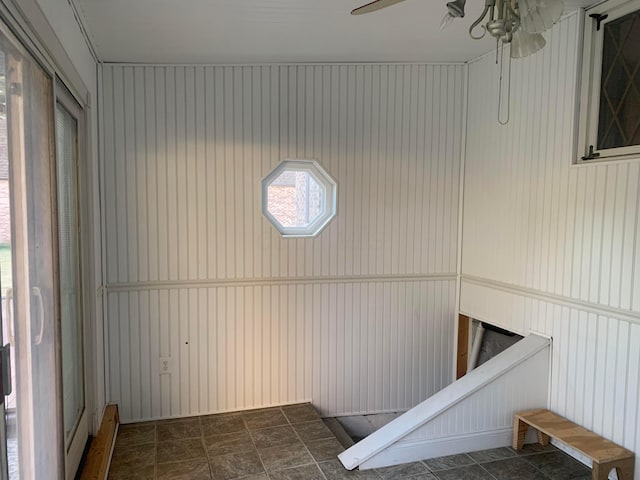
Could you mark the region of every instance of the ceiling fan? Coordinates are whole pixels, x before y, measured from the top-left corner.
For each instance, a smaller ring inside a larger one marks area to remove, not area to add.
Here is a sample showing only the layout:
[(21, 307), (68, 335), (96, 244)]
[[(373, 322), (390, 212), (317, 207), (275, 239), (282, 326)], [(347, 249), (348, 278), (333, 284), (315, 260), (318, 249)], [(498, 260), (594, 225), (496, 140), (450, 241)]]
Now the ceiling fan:
[[(545, 45), (545, 40), (540, 34), (551, 27), (561, 16), (564, 9), (563, 0), (485, 0), (484, 9), (480, 16), (470, 27), (469, 34), (474, 39), (481, 39), (488, 33), (495, 38), (498, 44), (512, 44), (511, 55), (514, 58), (524, 57), (536, 52)], [(466, 0), (453, 0), (446, 3), (447, 13), (440, 27), (445, 27), (455, 19), (464, 17)], [(400, 3), (406, 0), (375, 0), (351, 11), (351, 15), (359, 15), (373, 12)]]
[[(510, 44), (510, 58), (520, 58), (528, 56), (536, 52), (545, 46), (546, 42), (541, 33), (550, 28), (561, 16), (564, 9), (563, 0), (485, 0), (484, 8), (479, 17), (470, 25), (469, 34), (475, 41), (485, 37), (488, 32), (496, 41), (496, 63), (498, 63), (498, 55), (500, 51), (504, 52), (504, 46)], [(440, 28), (444, 28), (457, 18), (464, 17), (466, 0), (453, 0), (446, 3), (447, 12), (442, 21)], [(405, 0), (375, 0), (351, 11), (351, 15), (359, 15), (373, 12), (400, 3)], [(505, 125), (509, 120), (509, 109), (507, 100), (506, 119), (501, 118), (502, 82), (503, 78), (502, 55), (500, 55), (499, 95), (498, 108), (498, 123)], [(509, 72), (508, 80), (510, 92), (510, 84), (511, 76)]]

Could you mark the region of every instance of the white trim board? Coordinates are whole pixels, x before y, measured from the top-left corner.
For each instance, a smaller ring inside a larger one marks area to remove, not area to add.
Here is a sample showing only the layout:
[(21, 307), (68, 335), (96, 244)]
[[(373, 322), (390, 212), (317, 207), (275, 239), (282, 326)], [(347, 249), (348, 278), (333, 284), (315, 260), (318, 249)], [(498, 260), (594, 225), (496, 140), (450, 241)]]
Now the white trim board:
[(347, 275), (304, 277), (260, 278), (241, 278), (196, 280), (113, 283), (105, 285), (104, 289), (110, 292), (139, 291), (159, 289), (202, 288), (211, 287), (244, 286), (287, 285), (310, 284), (364, 283), (384, 282), (441, 281), (453, 281), (457, 280), (457, 274), (453, 272), (442, 273), (409, 275)]
[[(596, 314), (634, 323), (640, 323), (640, 312), (618, 308), (546, 292), (534, 289), (485, 278), (468, 275), (462, 275), (461, 281), (463, 289), (468, 285), (477, 286), (524, 297), (532, 298), (557, 305), (574, 308)], [(465, 302), (467, 296), (463, 290), (461, 294), (462, 299), (460, 309), (462, 313), (484, 321), (495, 322), (485, 319), (481, 319), (477, 317), (477, 313), (472, 313)], [(512, 330), (512, 328), (506, 328)]]

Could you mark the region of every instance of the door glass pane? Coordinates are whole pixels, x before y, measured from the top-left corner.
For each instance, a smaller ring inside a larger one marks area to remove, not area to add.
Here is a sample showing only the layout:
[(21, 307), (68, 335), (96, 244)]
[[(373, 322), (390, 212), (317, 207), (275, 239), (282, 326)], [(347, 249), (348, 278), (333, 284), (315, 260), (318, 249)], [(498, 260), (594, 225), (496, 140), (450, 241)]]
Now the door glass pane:
[[(9, 166), (7, 120), (6, 84), (5, 65), (5, 53), (0, 51), (0, 289), (2, 302), (0, 312), (2, 316), (2, 345), (10, 344), (10, 362), (11, 366), (15, 365), (15, 344), (13, 332), (13, 275), (11, 243), (11, 210), (9, 176)], [(7, 456), (9, 476), (12, 480), (18, 478), (17, 434), (16, 429), (16, 402), (15, 387), (12, 392), (5, 398)], [(15, 386), (15, 369), (11, 367), (11, 385)]]
[(56, 110), (57, 168), (59, 250), (62, 360), (63, 398), (65, 442), (68, 446), (71, 441), (77, 425), (85, 406), (84, 402), (82, 328), (80, 309), (80, 284), (78, 230), (79, 232), (78, 217), (77, 178), (76, 173), (78, 144), (77, 139), (78, 126), (76, 120), (62, 105), (58, 104)]

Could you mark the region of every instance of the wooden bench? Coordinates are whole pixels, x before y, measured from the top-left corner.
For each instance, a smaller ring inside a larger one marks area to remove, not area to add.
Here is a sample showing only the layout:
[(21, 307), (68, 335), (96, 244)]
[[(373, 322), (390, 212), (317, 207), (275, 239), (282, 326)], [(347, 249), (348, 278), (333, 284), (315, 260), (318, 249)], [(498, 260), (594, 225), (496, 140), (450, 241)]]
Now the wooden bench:
[(523, 448), (525, 435), (529, 426), (537, 430), (539, 443), (546, 446), (553, 437), (578, 451), (592, 460), (592, 480), (606, 480), (611, 470), (616, 469), (619, 480), (633, 480), (634, 472), (634, 453), (548, 410), (531, 410), (514, 414), (513, 448), (519, 450)]

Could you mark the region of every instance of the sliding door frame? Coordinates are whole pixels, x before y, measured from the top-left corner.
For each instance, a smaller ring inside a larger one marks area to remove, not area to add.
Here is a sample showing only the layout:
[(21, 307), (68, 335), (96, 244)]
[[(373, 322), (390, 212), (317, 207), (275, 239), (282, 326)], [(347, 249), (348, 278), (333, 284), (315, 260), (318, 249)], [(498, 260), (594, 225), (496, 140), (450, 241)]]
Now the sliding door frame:
[[(78, 154), (77, 177), (79, 205), (78, 209), (81, 274), (80, 280), (82, 292), (81, 313), (83, 321), (85, 400), (84, 422), (89, 433), (96, 434), (100, 423), (105, 401), (105, 380), (104, 363), (100, 358), (104, 349), (101, 302), (102, 282), (100, 193), (99, 188), (99, 168), (91, 134), (93, 130), (91, 99), (89, 91), (48, 21), (36, 0), (0, 0), (0, 31), (9, 37), (15, 39), (36, 61), (52, 79), (53, 85), (52, 99), (54, 116), (51, 121), (55, 122), (55, 108), (58, 100), (64, 98), (75, 101), (80, 107), (78, 139)], [(75, 458), (82, 454), (77, 445), (73, 453), (65, 451), (65, 460), (69, 456)], [(57, 241), (57, 215), (54, 235)], [(58, 267), (57, 262), (54, 268), (57, 275)], [(62, 390), (61, 372), (59, 385)], [(70, 475), (67, 467), (66, 476)]]
[[(87, 323), (85, 319), (91, 318), (91, 309), (85, 291), (89, 286), (88, 268), (86, 251), (88, 250), (85, 246), (92, 238), (87, 234), (90, 232), (89, 213), (81, 200), (89, 193), (83, 180), (86, 176), (86, 168), (82, 168), (87, 159), (86, 140), (87, 135), (86, 126), (87, 119), (85, 111), (62, 83), (61, 79), (57, 78), (55, 84), (55, 103), (61, 105), (77, 122), (77, 149), (74, 170), (74, 180), (77, 198), (75, 209), (78, 224), (77, 239), (79, 249), (77, 259), (78, 263), (77, 267), (80, 293), (78, 314), (82, 320), (82, 344), (84, 408), (74, 432), (72, 442), (67, 446), (65, 438), (65, 467), (67, 479), (73, 479), (85, 448), (86, 442), (89, 436), (89, 380), (87, 365), (89, 358), (87, 346), (90, 339), (87, 334)], [(56, 157), (56, 163), (60, 160)], [(57, 207), (60, 208), (60, 200)]]
[[(53, 107), (61, 87), (77, 101), (84, 113), (84, 151), (81, 156), (78, 175), (79, 185), (79, 196), (81, 200), (80, 221), (82, 228), (82, 260), (83, 267), (82, 286), (84, 293), (83, 314), (85, 319), (86, 361), (85, 365), (87, 410), (90, 415), (89, 427), (90, 433), (96, 434), (99, 428), (106, 400), (104, 353), (104, 327), (102, 323), (102, 244), (99, 181), (99, 170), (96, 147), (99, 137), (96, 131), (95, 145), (91, 135), (95, 127), (92, 117), (93, 106), (89, 91), (41, 9), (37, 0), (0, 0), (0, 19), (4, 21), (11, 33), (38, 62), (41, 66), (54, 80)], [(89, 49), (96, 61), (96, 77), (100, 65), (90, 45)], [(99, 92), (97, 84), (94, 91)]]

